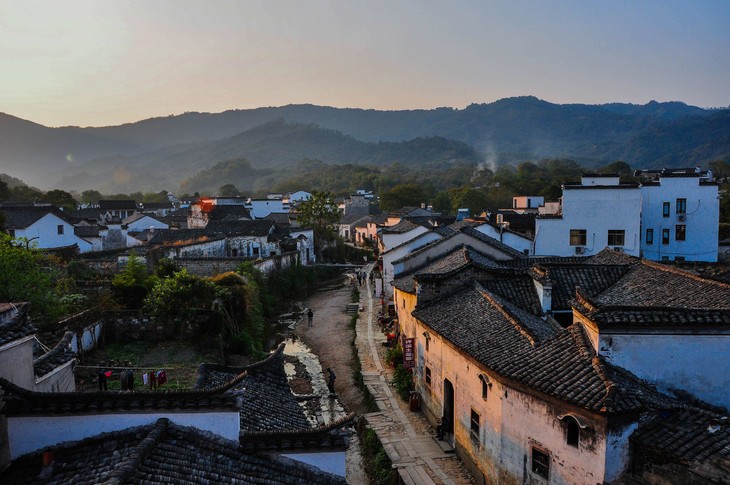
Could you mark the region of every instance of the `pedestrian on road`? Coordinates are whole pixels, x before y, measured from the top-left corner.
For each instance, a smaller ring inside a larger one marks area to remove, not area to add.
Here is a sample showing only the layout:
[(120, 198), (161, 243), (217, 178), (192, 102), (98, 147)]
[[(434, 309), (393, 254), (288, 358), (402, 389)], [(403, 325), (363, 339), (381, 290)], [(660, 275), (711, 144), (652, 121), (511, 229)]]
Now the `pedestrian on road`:
[(311, 308), (309, 308), (307, 313), (308, 321), (308, 327), (312, 327), (313, 317), (313, 312)]
[(331, 368), (327, 368), (328, 375), (328, 379), (327, 384), (330, 394), (335, 394), (334, 382), (335, 382), (336, 377), (334, 373)]

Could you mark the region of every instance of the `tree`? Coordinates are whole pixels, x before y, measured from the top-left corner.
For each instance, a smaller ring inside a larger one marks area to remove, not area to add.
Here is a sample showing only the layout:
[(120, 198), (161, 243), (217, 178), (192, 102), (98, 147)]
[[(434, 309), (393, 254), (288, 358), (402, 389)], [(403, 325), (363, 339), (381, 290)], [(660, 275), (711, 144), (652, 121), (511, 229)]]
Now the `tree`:
[(383, 210), (390, 211), (399, 209), (408, 206), (418, 206), (428, 198), (421, 187), (415, 184), (400, 184), (383, 193), (380, 198), (380, 205)]
[(482, 190), (465, 187), (454, 192), (452, 199), (453, 201), (452, 206), (455, 212), (460, 208), (469, 208), (471, 216), (477, 216), (489, 207), (489, 200), (486, 193)]
[(17, 186), (11, 189), (11, 199), (20, 202), (33, 202), (43, 200), (44, 195), (42, 191), (33, 187), (23, 186)]
[(44, 195), (43, 200), (57, 207), (61, 208), (65, 210), (71, 211), (76, 209), (78, 204), (71, 194), (65, 191), (58, 189), (53, 190), (49, 191)]
[(225, 291), (208, 280), (189, 274), (186, 269), (182, 269), (171, 276), (157, 280), (147, 296), (144, 303), (145, 310), (151, 314), (156, 321), (165, 324), (173, 324), (177, 326), (187, 321), (195, 311), (201, 309), (210, 310), (214, 301)]
[(98, 204), (99, 200), (103, 199), (104, 197), (99, 191), (95, 190), (86, 190), (81, 193), (81, 202), (89, 204)]
[(442, 191), (437, 193), (432, 202), (433, 210), (442, 214), (447, 215), (451, 213), (452, 209), (452, 203), (451, 198), (448, 191)]
[(148, 273), (146, 264), (143, 259), (132, 255), (128, 260), (126, 265), (123, 270), (115, 275), (112, 281), (112, 288), (115, 298), (123, 305), (130, 309), (138, 309), (142, 307), (145, 299), (155, 282), (156, 278)]
[(218, 189), (219, 196), (224, 197), (233, 197), (242, 195), (240, 191), (236, 187), (234, 184), (225, 184)]
[(41, 252), (33, 248), (27, 249), (25, 243), (13, 241), (8, 234), (0, 233), (0, 301), (7, 302), (29, 301), (31, 305), (31, 311), (33, 315), (43, 321), (50, 322), (59, 316), (60, 310), (57, 283), (61, 274), (52, 267)]
[(2, 180), (0, 180), (0, 201), (9, 199), (11, 195), (11, 192), (6, 182)]
[(311, 198), (298, 206), (297, 211), (297, 220), (300, 226), (312, 228), (314, 233), (315, 241), (315, 248), (319, 256), (321, 256), (321, 251), (326, 242), (332, 241), (335, 237), (336, 233), (334, 225), (339, 222), (340, 216), (340, 212), (334, 200), (334, 195), (330, 192), (322, 192), (314, 191)]

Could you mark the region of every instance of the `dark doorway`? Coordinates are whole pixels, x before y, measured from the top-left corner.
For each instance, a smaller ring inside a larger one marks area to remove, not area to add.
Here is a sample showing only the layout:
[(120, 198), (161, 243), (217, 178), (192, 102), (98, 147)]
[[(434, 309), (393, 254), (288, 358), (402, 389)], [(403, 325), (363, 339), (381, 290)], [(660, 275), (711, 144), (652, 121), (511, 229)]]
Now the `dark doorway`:
[(451, 382), (447, 378), (444, 381), (444, 390), (443, 397), (444, 395), (443, 410), (443, 424), (444, 439), (453, 446), (455, 446), (454, 439), (454, 388)]

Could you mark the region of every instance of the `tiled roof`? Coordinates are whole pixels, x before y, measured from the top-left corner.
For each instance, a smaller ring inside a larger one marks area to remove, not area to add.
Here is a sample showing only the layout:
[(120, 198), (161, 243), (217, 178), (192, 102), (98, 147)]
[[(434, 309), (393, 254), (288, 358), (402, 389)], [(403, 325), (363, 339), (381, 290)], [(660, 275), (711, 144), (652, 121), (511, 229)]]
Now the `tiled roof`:
[(4, 323), (0, 323), (0, 346), (4, 345), (15, 340), (35, 334), (37, 330), (32, 324), (28, 317), (29, 303), (19, 303), (11, 306), (17, 308), (17, 314)]
[(385, 227), (382, 229), (382, 233), (387, 234), (400, 234), (408, 232), (417, 228), (422, 227), (421, 225), (417, 224), (405, 219), (403, 219), (396, 224), (392, 226)]
[(99, 232), (102, 226), (94, 225), (89, 226), (74, 226), (74, 234), (79, 237), (84, 238), (92, 238), (99, 237)]
[(571, 302), (575, 295), (576, 288), (579, 287), (591, 295), (599, 294), (616, 282), (630, 269), (626, 266), (609, 265), (581, 264), (577, 265), (547, 264), (543, 265), (537, 265), (532, 269), (536, 276), (549, 279), (552, 283), (552, 310), (571, 310)]
[(641, 263), (641, 259), (609, 248), (605, 248), (595, 255), (588, 257), (581, 258), (575, 257), (575, 258), (587, 264), (595, 264), (600, 265), (604, 264), (617, 265), (633, 265)]
[(581, 185), (565, 184), (562, 186), (563, 190), (584, 190), (607, 189), (639, 189), (639, 183), (622, 183), (618, 185)]
[[(518, 233), (531, 232), (535, 231), (537, 213), (522, 213), (522, 214), (512, 211), (499, 211), (498, 213), (502, 215), (504, 221), (509, 223), (509, 227), (505, 228), (509, 231)], [(496, 226), (496, 221), (488, 221), (489, 225)]]
[(41, 377), (49, 373), (62, 365), (67, 363), (76, 357), (70, 346), (74, 333), (68, 330), (55, 347), (44, 354), (34, 359), (33, 363), (34, 373), (37, 377)]
[(730, 326), (730, 309), (698, 309), (676, 308), (642, 307), (609, 307), (601, 307), (597, 310), (587, 312), (591, 319), (602, 328), (610, 326), (629, 326), (633, 327), (654, 326), (695, 326), (699, 327), (708, 326)]
[(241, 205), (223, 205), (215, 204), (208, 214), (209, 220), (221, 220), (231, 215), (243, 218), (250, 219), (250, 213), (248, 209)]
[[(238, 483), (245, 484), (345, 484), (344, 478), (323, 472), (315, 467), (283, 457), (245, 454), (237, 448), (237, 443), (225, 440), (211, 433), (202, 432), (194, 428), (179, 426), (162, 417), (154, 424), (103, 434), (77, 442), (60, 444), (16, 459), (8, 469), (0, 475), (0, 481), (7, 484), (54, 483), (96, 484), (100, 483), (121, 484), (205, 483), (222, 484)], [(44, 450), (55, 451), (55, 459), (50, 477), (39, 478)]]
[(4, 207), (0, 208), (0, 212), (5, 216), (5, 222), (4, 226), (6, 230), (13, 230), (24, 229), (30, 226), (49, 213), (54, 215), (66, 222), (69, 222), (67, 215), (57, 208), (49, 206), (33, 207), (23, 206), (21, 207)]
[(137, 208), (136, 202), (133, 200), (99, 200), (98, 204), (101, 211), (104, 212), (111, 210), (136, 210)]
[(633, 434), (630, 439), (634, 446), (657, 450), (667, 455), (671, 455), (684, 462), (713, 460), (730, 457), (730, 420), (727, 415), (697, 408), (687, 408), (671, 412), (663, 413), (647, 423), (639, 427), (638, 431)]
[(574, 325), (565, 330), (549, 320), (545, 321), (518, 308), (478, 286), (454, 294), (413, 312), (414, 316), (454, 345), (477, 360), (496, 375), (508, 380), (519, 382), (533, 389), (595, 412), (618, 414), (664, 404), (665, 398), (631, 374), (611, 366), (598, 356), (579, 325)]
[[(260, 432), (306, 430), (313, 428), (291, 390), (284, 368), (283, 352), (284, 348), (283, 344), (264, 361), (243, 368), (234, 368), (211, 364), (203, 364), (199, 367), (196, 388), (205, 389), (216, 386), (225, 386), (241, 390), (242, 401), (241, 414), (241, 433), (244, 438), (249, 432)], [(238, 382), (234, 385), (229, 385), (234, 380)]]
[(149, 242), (151, 244), (169, 244), (183, 241), (186, 242), (191, 242), (203, 240), (208, 240), (212, 239), (206, 233), (205, 229), (180, 229), (176, 230), (156, 230), (154, 235)]
[(597, 306), (648, 306), (678, 308), (726, 309), (730, 308), (730, 284), (703, 278), (678, 269), (652, 262), (642, 260), (640, 264), (635, 265), (615, 284), (602, 293), (591, 295)]
[(585, 264), (589, 258), (581, 257), (577, 257), (539, 256), (535, 257), (534, 256), (525, 258), (503, 261), (499, 263), (508, 268), (519, 269), (528, 269), (536, 265), (543, 264), (557, 263), (568, 264)]
[(526, 275), (516, 275), (509, 277), (496, 277), (488, 279), (480, 280), (480, 284), (486, 289), (518, 307), (525, 310), (534, 315), (541, 316), (543, 313), (541, 303), (538, 297), (533, 279)]
[(207, 235), (223, 234), (227, 236), (267, 236), (271, 230), (275, 225), (274, 221), (261, 219), (263, 220), (237, 220), (233, 221), (211, 220), (207, 225), (204, 231)]

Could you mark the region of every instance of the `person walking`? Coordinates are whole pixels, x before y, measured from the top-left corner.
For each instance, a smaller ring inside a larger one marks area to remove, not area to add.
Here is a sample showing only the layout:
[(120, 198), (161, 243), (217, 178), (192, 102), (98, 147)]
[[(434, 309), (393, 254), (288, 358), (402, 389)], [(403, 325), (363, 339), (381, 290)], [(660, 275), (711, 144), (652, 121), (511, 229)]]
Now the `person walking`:
[(327, 384), (330, 394), (335, 394), (335, 392), (334, 383), (336, 378), (335, 374), (332, 370), (331, 368), (327, 368), (328, 376)]
[(313, 317), (313, 312), (311, 308), (309, 308), (307, 313), (308, 321), (308, 327), (312, 327)]

